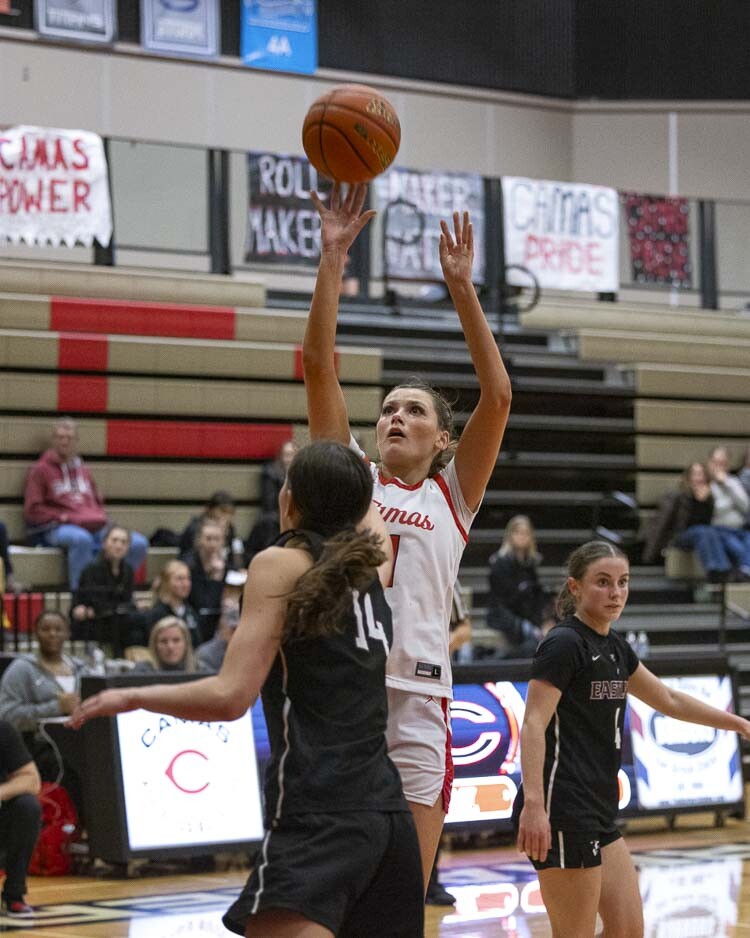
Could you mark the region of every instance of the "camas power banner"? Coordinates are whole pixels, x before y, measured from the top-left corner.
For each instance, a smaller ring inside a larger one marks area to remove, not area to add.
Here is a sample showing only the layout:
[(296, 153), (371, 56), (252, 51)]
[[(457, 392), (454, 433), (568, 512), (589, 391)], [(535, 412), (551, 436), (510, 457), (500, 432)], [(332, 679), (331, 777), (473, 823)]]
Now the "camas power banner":
[(106, 158), (102, 140), (98, 135), (86, 131), (19, 126), (0, 131), (0, 238), (16, 243), (64, 245), (72, 246), (77, 243), (90, 246), (95, 238), (102, 246), (109, 245), (112, 233), (112, 218)]
[(318, 214), (310, 198), (310, 190), (317, 191), (324, 201), (328, 200), (331, 190), (331, 182), (318, 174), (305, 157), (293, 155), (251, 151), (248, 155), (248, 217), (244, 256), (246, 262), (281, 264), (317, 268), (320, 252), (320, 222)]

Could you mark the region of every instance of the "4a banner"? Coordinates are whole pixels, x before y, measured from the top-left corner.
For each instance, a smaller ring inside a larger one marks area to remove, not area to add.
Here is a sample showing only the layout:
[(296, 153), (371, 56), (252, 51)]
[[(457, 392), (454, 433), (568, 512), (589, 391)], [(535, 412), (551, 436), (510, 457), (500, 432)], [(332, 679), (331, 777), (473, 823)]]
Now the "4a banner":
[[(597, 292), (617, 292), (619, 285), (619, 208), (617, 190), (600, 186), (516, 177), (502, 177), (503, 198), (505, 265), (518, 265), (532, 271), (542, 288)], [(511, 270), (508, 274), (509, 283), (524, 286), (523, 273)]]
[(641, 283), (670, 285), (689, 289), (692, 285), (692, 267), (690, 256), (689, 204), (687, 198), (647, 195), (625, 192), (621, 196), (627, 219), (633, 281)]
[(385, 174), (376, 178), (372, 187), (373, 206), (378, 212), (374, 229), (384, 241), (385, 254), (384, 263), (387, 277), (410, 280), (443, 281), (439, 257), (440, 219), (445, 220), (453, 229), (452, 213), (470, 211), (474, 234), (475, 255), (473, 280), (478, 284), (484, 283), (485, 273), (485, 225), (483, 177), (477, 174), (412, 170), (393, 167)]
[(317, 69), (317, 15), (316, 0), (242, 0), (240, 32), (240, 54), (244, 64), (256, 68), (311, 74)]
[(77, 243), (90, 246), (95, 238), (102, 246), (108, 245), (112, 235), (112, 218), (106, 158), (102, 139), (97, 135), (88, 131), (19, 126), (0, 131), (0, 239), (6, 239), (14, 243), (65, 245), (72, 246)]
[(35, 0), (36, 29), (40, 34), (47, 37), (106, 44), (113, 42), (115, 35), (115, 0)]
[(183, 57), (215, 58), (219, 51), (219, 14), (217, 0), (141, 0), (141, 42), (144, 48), (151, 50)]
[(266, 152), (250, 152), (247, 157), (248, 173), (248, 219), (244, 253), (246, 262), (280, 264), (316, 268), (320, 255), (320, 218), (310, 198), (310, 190), (317, 191), (324, 201), (330, 196), (331, 182), (317, 173), (306, 157)]

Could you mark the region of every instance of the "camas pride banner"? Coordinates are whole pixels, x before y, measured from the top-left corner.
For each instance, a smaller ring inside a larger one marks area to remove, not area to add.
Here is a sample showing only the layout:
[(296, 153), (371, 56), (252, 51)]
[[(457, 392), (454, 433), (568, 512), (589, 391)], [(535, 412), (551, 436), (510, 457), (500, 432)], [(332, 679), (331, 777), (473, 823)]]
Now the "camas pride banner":
[(0, 132), (0, 237), (15, 243), (65, 245), (72, 246), (78, 242), (89, 247), (95, 238), (103, 246), (109, 245), (112, 234), (112, 219), (106, 160), (102, 140), (98, 135), (86, 131), (17, 126)]
[(246, 262), (282, 264), (316, 268), (320, 254), (320, 218), (310, 198), (310, 190), (316, 191), (325, 202), (331, 193), (331, 182), (318, 174), (305, 157), (265, 152), (250, 152), (248, 156), (248, 221), (244, 254)]
[[(542, 288), (599, 292), (617, 292), (619, 285), (619, 257), (618, 253), (619, 211), (618, 195), (615, 189), (599, 186), (505, 176), (502, 180), (503, 194), (505, 265), (519, 265), (533, 272)], [(522, 286), (528, 282), (522, 273), (511, 269), (507, 273), (508, 282)]]
[(485, 225), (483, 177), (477, 174), (419, 171), (394, 167), (384, 175), (377, 177), (372, 187), (373, 206), (378, 212), (376, 228), (382, 238), (385, 225), (385, 274), (391, 278), (443, 281), (439, 257), (440, 219), (447, 221), (453, 231), (452, 213), (469, 210), (473, 224), (475, 252), (473, 279), (475, 283), (483, 283), (485, 274)]

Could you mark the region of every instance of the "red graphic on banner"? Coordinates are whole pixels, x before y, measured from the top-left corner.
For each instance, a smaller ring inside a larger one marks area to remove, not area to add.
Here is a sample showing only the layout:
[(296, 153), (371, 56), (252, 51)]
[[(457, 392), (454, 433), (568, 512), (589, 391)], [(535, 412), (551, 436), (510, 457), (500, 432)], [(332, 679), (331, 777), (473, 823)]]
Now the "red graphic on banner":
[(692, 267), (690, 259), (689, 230), (689, 204), (687, 199), (626, 193), (622, 193), (621, 197), (627, 216), (633, 278), (636, 283), (667, 284), (688, 288), (692, 286)]

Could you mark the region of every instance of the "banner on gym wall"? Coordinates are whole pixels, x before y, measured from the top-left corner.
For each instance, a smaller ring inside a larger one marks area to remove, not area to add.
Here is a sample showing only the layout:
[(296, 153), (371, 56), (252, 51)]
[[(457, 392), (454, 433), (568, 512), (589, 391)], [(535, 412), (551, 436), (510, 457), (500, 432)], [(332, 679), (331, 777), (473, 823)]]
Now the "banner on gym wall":
[(0, 130), (0, 237), (15, 243), (64, 245), (72, 246), (77, 243), (90, 246), (95, 238), (102, 246), (108, 245), (112, 235), (112, 218), (106, 158), (102, 138), (88, 131), (18, 126)]
[(100, 43), (110, 43), (114, 40), (115, 30), (115, 0), (35, 0), (36, 27), (38, 32), (45, 37)]
[(453, 231), (453, 212), (470, 212), (474, 235), (474, 256), (473, 281), (480, 284), (484, 282), (485, 272), (484, 234), (485, 228), (483, 177), (477, 174), (412, 170), (394, 167), (385, 174), (377, 177), (372, 187), (373, 206), (377, 211), (374, 238), (384, 239), (384, 276), (397, 279), (443, 281), (439, 257), (440, 221), (445, 220)]
[(213, 58), (218, 55), (218, 9), (217, 0), (141, 0), (141, 41), (144, 48), (163, 53), (187, 57)]
[(240, 51), (243, 64), (256, 68), (310, 74), (314, 73), (317, 67), (317, 21), (316, 0), (242, 0), (241, 12)]
[(514, 270), (514, 266), (524, 267), (533, 273), (542, 288), (597, 292), (617, 292), (619, 285), (619, 206), (617, 190), (600, 186), (516, 177), (502, 177), (505, 262), (510, 268), (506, 274), (509, 283), (523, 286), (529, 281), (522, 271)]
[(692, 287), (692, 266), (690, 257), (689, 203), (686, 198), (644, 195), (625, 191), (621, 196), (627, 220), (631, 262), (632, 279), (638, 283), (657, 284), (688, 288)]
[(247, 157), (248, 173), (248, 216), (244, 255), (246, 262), (281, 264), (316, 268), (320, 254), (320, 219), (310, 196), (310, 190), (317, 191), (324, 201), (330, 197), (331, 182), (318, 173), (305, 157), (294, 155), (265, 152), (250, 152)]

